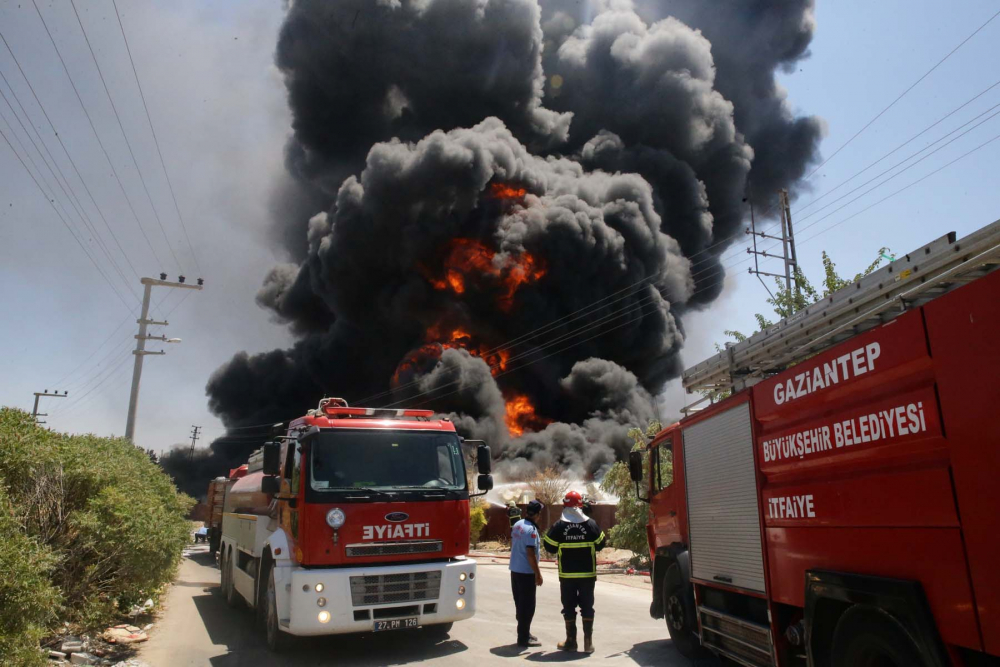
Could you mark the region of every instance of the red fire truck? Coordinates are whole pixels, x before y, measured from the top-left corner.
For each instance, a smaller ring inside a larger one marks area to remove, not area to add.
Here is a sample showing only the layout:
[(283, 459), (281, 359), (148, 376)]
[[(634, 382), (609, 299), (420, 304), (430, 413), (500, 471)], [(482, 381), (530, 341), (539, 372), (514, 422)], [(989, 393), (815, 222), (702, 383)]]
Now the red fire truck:
[(223, 594), (231, 605), (244, 600), (265, 624), (268, 647), (279, 650), (291, 635), (320, 635), (426, 627), (429, 632), (447, 633), (453, 622), (471, 617), (475, 611), (476, 562), (467, 558), (469, 543), (469, 495), (462, 444), (477, 443), (478, 488), (483, 492), (492, 488), (490, 448), (480, 441), (462, 441), (450, 420), (435, 419), (431, 411), (349, 407), (343, 399), (323, 399), (318, 408), (290, 422), (277, 441), (268, 443), (249, 460), (247, 474), (227, 489), (219, 559)]
[(710, 651), (745, 666), (908, 667), (1000, 665), (1000, 270), (1000, 221), (957, 241), (952, 233), (898, 260), (816, 304), (687, 370), (682, 379), (687, 389), (732, 394), (664, 429), (649, 445), (645, 474), (642, 453), (634, 451), (628, 463), (634, 481), (645, 482), (650, 506), (647, 534), (653, 565), (652, 617), (664, 618), (675, 648), (692, 658)]

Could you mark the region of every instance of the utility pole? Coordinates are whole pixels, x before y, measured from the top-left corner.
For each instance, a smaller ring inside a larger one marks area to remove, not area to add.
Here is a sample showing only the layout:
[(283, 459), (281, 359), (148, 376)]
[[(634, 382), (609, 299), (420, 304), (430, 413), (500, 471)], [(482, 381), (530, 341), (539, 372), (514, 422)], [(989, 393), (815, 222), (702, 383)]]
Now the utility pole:
[[(748, 229), (745, 233), (754, 235), (754, 249), (747, 249), (748, 254), (779, 258), (784, 261), (784, 275), (761, 271), (757, 268), (748, 269), (748, 273), (752, 274), (770, 276), (785, 280), (786, 290), (790, 297), (794, 293), (796, 298), (793, 303), (797, 302), (799, 291), (798, 281), (793, 279), (798, 270), (793, 228), (790, 208), (787, 190), (783, 189), (779, 191), (779, 205), (781, 216), (781, 237), (774, 236)], [(782, 242), (782, 251), (781, 255), (756, 250), (756, 240), (757, 236)]]
[(196, 442), (199, 438), (199, 432), (202, 426), (196, 426), (192, 425), (191, 442), (191, 459), (193, 460), (195, 445)]
[[(791, 290), (791, 280), (798, 271), (797, 259), (792, 221), (788, 193), (786, 189), (782, 189), (779, 193), (779, 202), (781, 207), (783, 226), (787, 231), (784, 235), (787, 240), (787, 249), (785, 262), (786, 282), (786, 286)], [(794, 289), (797, 303), (800, 291), (797, 279), (794, 282)]]
[(147, 335), (147, 326), (151, 324), (163, 326), (168, 326), (168, 321), (159, 322), (148, 319), (151, 294), (152, 287), (156, 286), (199, 290), (203, 290), (203, 279), (197, 279), (197, 285), (185, 284), (185, 276), (179, 276), (177, 282), (169, 282), (165, 273), (161, 273), (159, 279), (143, 278), (139, 281), (144, 287), (141, 315), (137, 322), (140, 326), (136, 336), (137, 346), (133, 353), (135, 357), (125, 435), (126, 439), (134, 443), (135, 422), (143, 359), (147, 355), (164, 355), (165, 351), (150, 352), (145, 350), (145, 341), (150, 340), (158, 340), (171, 343), (179, 343), (180, 339), (163, 336), (156, 337)]
[(35, 398), (32, 414), (33, 418), (37, 424), (44, 424), (45, 422), (38, 421), (38, 417), (47, 416), (47, 413), (38, 413), (40, 398), (47, 397), (66, 398), (68, 395), (68, 391), (64, 391), (61, 395), (58, 390), (54, 393), (49, 393), (47, 389), (42, 392), (34, 392), (33, 394)]

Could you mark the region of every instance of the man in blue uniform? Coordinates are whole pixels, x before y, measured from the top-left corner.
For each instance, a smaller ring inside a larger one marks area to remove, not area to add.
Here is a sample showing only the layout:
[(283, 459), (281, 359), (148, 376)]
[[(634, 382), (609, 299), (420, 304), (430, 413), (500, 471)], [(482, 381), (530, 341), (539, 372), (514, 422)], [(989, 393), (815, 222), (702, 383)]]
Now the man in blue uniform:
[(543, 581), (538, 562), (541, 536), (536, 521), (544, 506), (540, 501), (533, 500), (526, 506), (525, 517), (512, 527), (510, 564), (511, 583), (517, 618), (517, 644), (521, 647), (536, 647), (541, 645), (537, 638), (530, 634), (530, 626), (534, 615), (536, 603), (536, 587), (541, 586)]
[(544, 545), (548, 552), (557, 554), (560, 589), (567, 635), (566, 640), (556, 645), (560, 650), (577, 651), (576, 612), (578, 607), (582, 618), (584, 636), (584, 652), (593, 653), (594, 594), (596, 581), (596, 553), (604, 548), (606, 541), (604, 533), (593, 519), (588, 518), (583, 511), (583, 498), (579, 492), (569, 490), (563, 501), (564, 509), (559, 521), (552, 526), (544, 538)]

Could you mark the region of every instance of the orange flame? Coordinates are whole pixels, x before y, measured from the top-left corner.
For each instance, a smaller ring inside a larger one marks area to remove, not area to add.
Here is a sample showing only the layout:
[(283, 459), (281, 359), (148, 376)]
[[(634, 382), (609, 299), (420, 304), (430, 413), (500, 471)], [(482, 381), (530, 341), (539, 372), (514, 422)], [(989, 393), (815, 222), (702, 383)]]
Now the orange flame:
[(525, 430), (534, 431), (543, 428), (552, 421), (536, 414), (535, 408), (528, 397), (523, 394), (515, 393), (506, 399), (505, 406), (505, 422), (511, 437), (518, 437), (524, 434)]
[(429, 343), (423, 345), (410, 353), (399, 363), (395, 372), (392, 377), (392, 386), (397, 387), (400, 381), (400, 377), (405, 373), (409, 373), (420, 367), (429, 359), (439, 359), (442, 353), (442, 348), (439, 344)]
[(496, 199), (506, 200), (521, 199), (527, 194), (526, 188), (519, 188), (503, 183), (492, 183), (490, 190), (490, 197)]
[[(482, 358), (490, 367), (491, 375), (496, 376), (506, 369), (510, 353), (509, 349), (496, 349), (484, 344), (476, 344), (471, 333), (459, 327), (453, 328), (449, 331), (444, 330), (440, 324), (434, 324), (427, 330), (426, 339), (431, 347), (440, 346), (440, 350), (452, 348), (464, 349), (474, 356)], [(425, 345), (418, 349), (422, 350), (429, 345)], [(441, 356), (439, 351), (437, 356)]]
[(478, 277), (487, 277), (498, 283), (501, 289), (498, 306), (506, 313), (512, 308), (515, 294), (522, 285), (534, 283), (546, 275), (546, 270), (541, 260), (528, 253), (509, 255), (498, 261), (496, 253), (478, 240), (457, 237), (449, 242), (442, 265), (443, 276), (436, 275), (424, 266), (420, 269), (433, 288), (440, 291), (449, 290), (456, 294), (464, 294), (469, 280), (475, 282)]

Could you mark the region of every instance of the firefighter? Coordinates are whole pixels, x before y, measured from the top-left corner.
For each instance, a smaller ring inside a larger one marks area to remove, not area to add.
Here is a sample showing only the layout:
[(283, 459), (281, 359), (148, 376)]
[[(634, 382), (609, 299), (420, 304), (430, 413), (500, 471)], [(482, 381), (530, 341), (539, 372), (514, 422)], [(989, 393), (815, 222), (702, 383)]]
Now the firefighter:
[(517, 522), (521, 520), (522, 518), (521, 510), (517, 506), (513, 500), (508, 502), (507, 508), (507, 512), (511, 528), (513, 529)]
[(583, 512), (583, 499), (579, 492), (569, 491), (563, 501), (564, 509), (559, 520), (550, 528), (543, 541), (546, 550), (557, 555), (563, 613), (566, 625), (566, 640), (557, 645), (560, 650), (577, 651), (576, 609), (579, 608), (582, 619), (584, 636), (584, 652), (593, 653), (594, 592), (596, 581), (596, 553), (604, 548), (606, 540), (604, 533), (593, 519), (589, 519)]
[(539, 565), (541, 534), (536, 522), (544, 507), (542, 503), (533, 499), (526, 507), (525, 518), (517, 522), (512, 528), (511, 545), (511, 554), (509, 563), (512, 591), (515, 605), (517, 624), (517, 646), (524, 648), (541, 646), (539, 640), (530, 633), (530, 626), (535, 612), (536, 600), (536, 588), (542, 585), (543, 580)]

